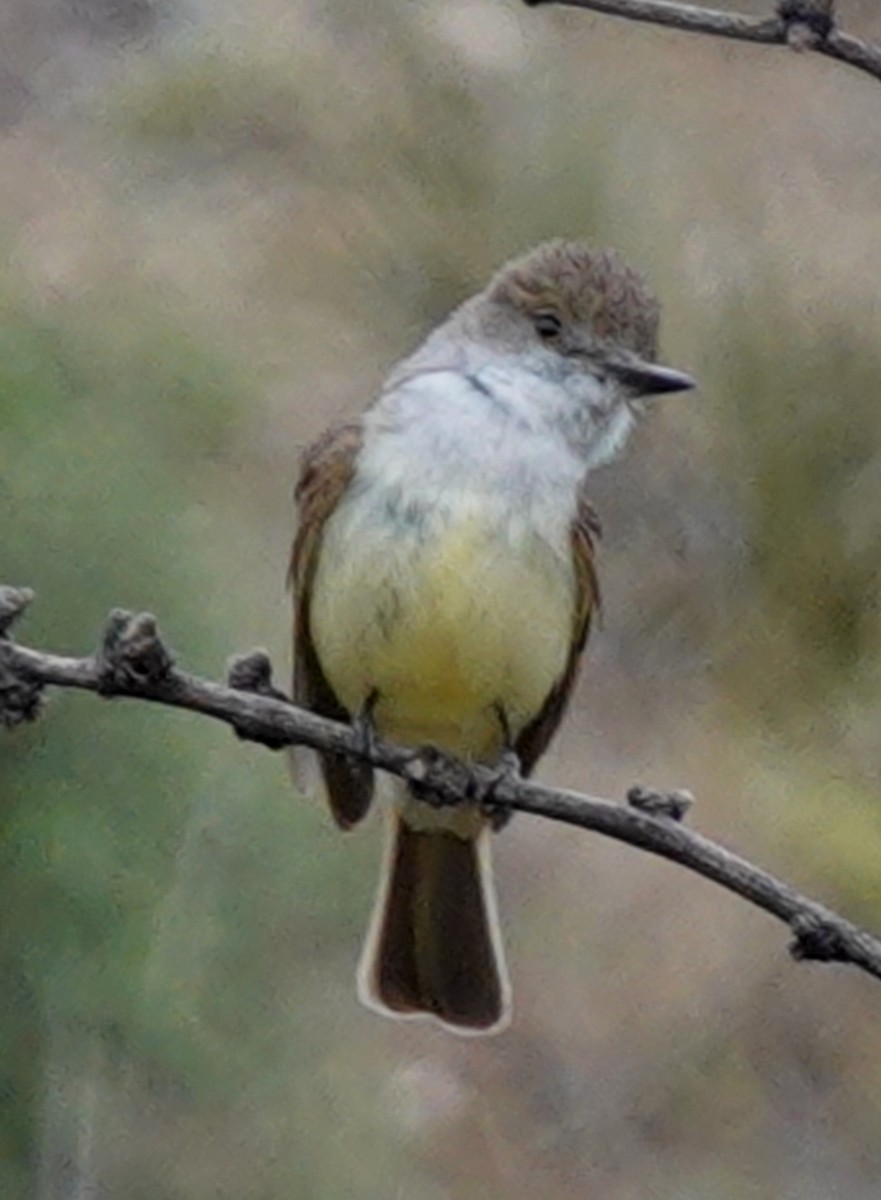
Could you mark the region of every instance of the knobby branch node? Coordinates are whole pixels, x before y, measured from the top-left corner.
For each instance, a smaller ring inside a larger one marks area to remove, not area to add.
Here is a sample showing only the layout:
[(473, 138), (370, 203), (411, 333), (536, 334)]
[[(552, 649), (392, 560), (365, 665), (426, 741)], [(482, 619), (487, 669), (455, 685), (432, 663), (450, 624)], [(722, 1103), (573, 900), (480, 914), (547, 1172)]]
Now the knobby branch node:
[(530, 7), (561, 6), (572, 7), (681, 31), (770, 45), (786, 46), (798, 51), (815, 51), (863, 72), (881, 81), (881, 47), (844, 33), (836, 23), (835, 0), (779, 0), (769, 8), (769, 16), (759, 18), (731, 11), (724, 11), (668, 0), (523, 0)]
[(11, 730), (41, 715), (46, 688), (76, 688), (107, 697), (124, 697), (192, 711), (228, 723), (240, 737), (276, 749), (297, 744), (359, 760), (407, 779), (427, 803), (455, 805), (465, 796), (494, 810), (518, 810), (601, 834), (672, 861), (733, 892), (784, 922), (793, 936), (789, 948), (795, 960), (849, 963), (881, 980), (881, 940), (734, 853), (683, 826), (693, 800), (688, 792), (632, 787), (623, 803), (544, 786), (504, 770), (456, 761), (431, 748), (414, 749), (364, 737), (359, 729), (320, 717), (294, 705), (273, 684), (270, 660), (262, 650), (233, 659), (225, 685), (182, 672), (161, 637), (154, 616), (112, 610), (96, 651), (82, 658), (64, 657), (19, 645), (12, 638), (12, 627), (35, 597), (31, 589), (0, 586), (0, 725)]

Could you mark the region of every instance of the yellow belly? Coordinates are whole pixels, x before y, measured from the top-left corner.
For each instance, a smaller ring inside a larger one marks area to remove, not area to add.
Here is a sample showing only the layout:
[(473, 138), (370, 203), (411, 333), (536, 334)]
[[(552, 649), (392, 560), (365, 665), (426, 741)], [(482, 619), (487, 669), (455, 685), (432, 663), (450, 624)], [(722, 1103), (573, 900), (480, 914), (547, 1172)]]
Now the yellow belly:
[(421, 541), (395, 547), (378, 536), (375, 548), (361, 543), (356, 552), (328, 529), (315, 578), (311, 609), (312, 639), (325, 676), (344, 704), (355, 713), (374, 690), (379, 694), (374, 717), (380, 734), (407, 744), (431, 743), (463, 756), (494, 760), (504, 744), (503, 727), (497, 709), (501, 705), (514, 735), (538, 712), (566, 667), (573, 628), (574, 582), (572, 565), (537, 538), (525, 538), (516, 545), (489, 532), (472, 516)]

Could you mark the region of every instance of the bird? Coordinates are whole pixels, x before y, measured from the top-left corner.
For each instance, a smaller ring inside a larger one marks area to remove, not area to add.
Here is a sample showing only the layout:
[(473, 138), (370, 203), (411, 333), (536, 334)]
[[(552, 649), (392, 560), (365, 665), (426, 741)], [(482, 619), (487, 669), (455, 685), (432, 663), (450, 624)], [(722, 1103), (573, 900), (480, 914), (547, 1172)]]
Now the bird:
[[(569, 703), (599, 596), (596, 561), (598, 522), (587, 492), (593, 471), (617, 457), (652, 398), (694, 387), (691, 376), (658, 363), (659, 303), (646, 282), (617, 252), (554, 239), (503, 265), (481, 291), (462, 302), (390, 375), (362, 416), (325, 431), (303, 455), (295, 493), (299, 517), (289, 566), (294, 598), (294, 700), (315, 712), (408, 747), (432, 746), (449, 757), (531, 775)], [(433, 807), (397, 778), (385, 787), (387, 835), (378, 891), (357, 974), (358, 997), (370, 1008), (398, 1019), (427, 1018), (463, 1036), (498, 1033), (511, 1022), (511, 999), (490, 862), (490, 834), (496, 822), (488, 805), (465, 795), (460, 804)], [(374, 800), (374, 770), (355, 758), (322, 754), (319, 762), (332, 816), (344, 831), (360, 823)]]

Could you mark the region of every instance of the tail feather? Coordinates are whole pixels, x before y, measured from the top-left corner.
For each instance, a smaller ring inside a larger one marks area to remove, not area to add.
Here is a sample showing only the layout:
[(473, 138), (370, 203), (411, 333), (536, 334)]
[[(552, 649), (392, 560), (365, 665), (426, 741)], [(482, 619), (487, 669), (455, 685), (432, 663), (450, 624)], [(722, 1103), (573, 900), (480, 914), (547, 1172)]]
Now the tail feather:
[(489, 860), (488, 829), (482, 829), (475, 838), (465, 838), (447, 829), (414, 829), (395, 811), (391, 818), (390, 842), (374, 915), (359, 974), (359, 993), (369, 1007), (398, 1016), (431, 1015), (458, 1033), (486, 1033), (502, 1030), (510, 1020), (510, 991), (501, 946)]

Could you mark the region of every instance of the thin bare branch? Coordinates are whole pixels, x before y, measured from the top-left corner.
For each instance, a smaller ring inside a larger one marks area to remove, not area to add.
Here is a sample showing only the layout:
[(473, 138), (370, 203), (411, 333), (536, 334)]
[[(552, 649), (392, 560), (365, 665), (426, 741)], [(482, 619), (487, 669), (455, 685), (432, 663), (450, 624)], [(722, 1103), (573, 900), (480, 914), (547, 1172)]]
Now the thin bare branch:
[(758, 18), (735, 12), (722, 11), (669, 0), (523, 0), (530, 8), (555, 4), (582, 9), (683, 31), (772, 45), (787, 45), (796, 50), (813, 50), (862, 71), (881, 81), (881, 48), (846, 34), (837, 28), (833, 0), (777, 0), (773, 16)]
[(487, 767), (460, 763), (425, 747), (419, 750), (364, 739), (356, 730), (293, 706), (272, 686), (269, 659), (261, 651), (234, 661), (229, 676), (238, 686), (226, 686), (181, 672), (159, 637), (154, 617), (115, 610), (109, 617), (98, 652), (83, 658), (63, 657), (20, 646), (9, 639), (10, 626), (33, 597), (26, 589), (0, 588), (0, 724), (14, 726), (35, 718), (45, 686), (86, 689), (108, 697), (130, 697), (193, 711), (228, 723), (241, 737), (277, 748), (295, 743), (354, 757), (406, 779), (430, 804), (457, 804), (466, 795), (493, 807), (519, 810), (599, 833), (676, 862), (735, 893), (787, 924), (794, 937), (789, 949), (796, 959), (850, 963), (881, 980), (881, 940), (737, 855), (681, 825), (691, 800), (687, 794), (631, 789), (625, 804), (544, 786)]

